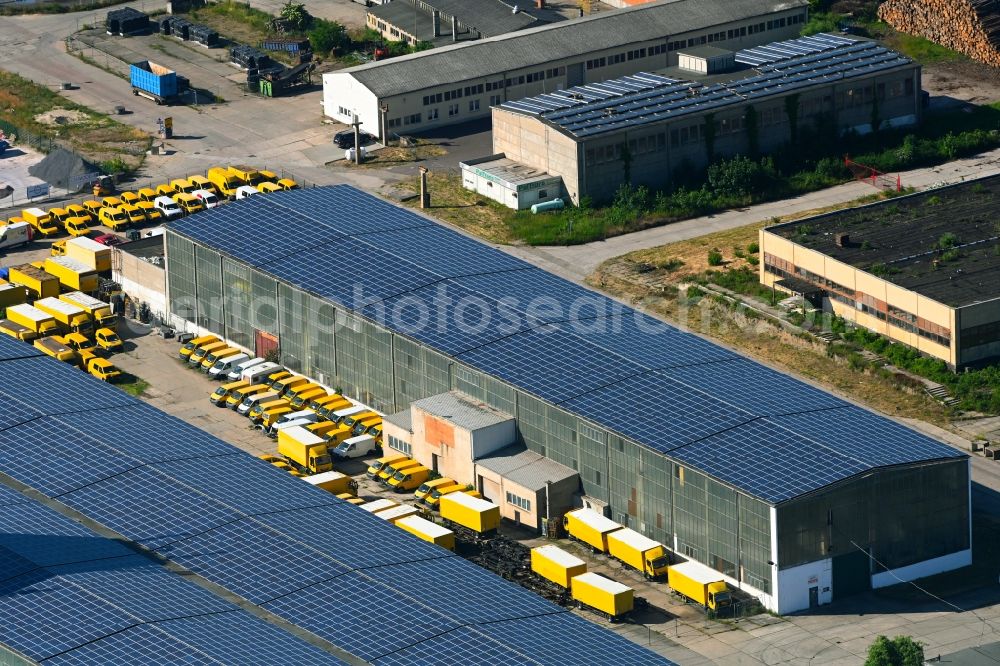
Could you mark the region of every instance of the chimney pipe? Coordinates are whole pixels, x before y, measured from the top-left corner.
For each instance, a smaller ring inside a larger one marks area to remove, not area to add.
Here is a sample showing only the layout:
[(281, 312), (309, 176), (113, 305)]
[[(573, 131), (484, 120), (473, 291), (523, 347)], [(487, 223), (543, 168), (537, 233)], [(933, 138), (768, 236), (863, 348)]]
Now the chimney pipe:
[(428, 169), (424, 166), (419, 167), (420, 177), (420, 206), (422, 210), (430, 207), (430, 195), (427, 188), (427, 177)]
[(456, 42), (458, 37), (458, 22), (456, 17), (452, 15), (451, 20), (452, 32), (453, 42)]
[(433, 37), (440, 37), (440, 10), (432, 10), (432, 17)]

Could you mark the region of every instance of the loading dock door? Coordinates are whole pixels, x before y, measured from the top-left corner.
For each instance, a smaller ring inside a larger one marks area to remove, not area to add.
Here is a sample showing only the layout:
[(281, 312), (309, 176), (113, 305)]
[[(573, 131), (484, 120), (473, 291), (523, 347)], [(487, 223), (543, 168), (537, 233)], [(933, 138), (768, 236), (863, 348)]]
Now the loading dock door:
[(855, 551), (841, 555), (832, 558), (832, 591), (833, 599), (837, 600), (869, 590), (871, 586), (870, 560), (867, 553), (863, 551)]
[(480, 476), (479, 481), (480, 491), (484, 497), (495, 504), (499, 504), (500, 488), (498, 483)]
[(567, 66), (567, 87), (579, 86), (585, 84), (584, 73), (584, 62), (580, 63), (572, 64)]

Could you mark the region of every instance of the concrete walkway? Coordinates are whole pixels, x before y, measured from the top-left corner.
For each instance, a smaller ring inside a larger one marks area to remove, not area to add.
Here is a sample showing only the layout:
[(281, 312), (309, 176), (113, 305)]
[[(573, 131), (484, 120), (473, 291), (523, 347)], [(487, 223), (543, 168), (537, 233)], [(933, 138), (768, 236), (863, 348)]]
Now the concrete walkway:
[[(847, 202), (877, 191), (870, 185), (859, 181), (846, 184), (788, 199), (686, 220), (672, 224), (586, 244), (573, 246), (511, 246), (504, 249), (532, 263), (572, 280), (579, 281), (587, 277), (604, 261), (634, 251), (651, 248), (753, 223), (760, 221)], [(1000, 173), (1000, 148), (986, 153), (933, 167), (918, 169), (900, 173), (902, 185), (922, 189)]]

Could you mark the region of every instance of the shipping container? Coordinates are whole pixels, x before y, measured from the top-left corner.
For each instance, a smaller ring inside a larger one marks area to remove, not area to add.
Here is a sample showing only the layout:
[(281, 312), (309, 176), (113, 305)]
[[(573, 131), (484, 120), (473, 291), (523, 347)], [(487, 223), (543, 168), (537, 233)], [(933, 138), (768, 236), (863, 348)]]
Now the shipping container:
[(451, 530), (416, 515), (412, 515), (398, 520), (394, 524), (423, 540), (442, 547), (453, 552), (455, 548), (455, 535)]
[(61, 285), (67, 290), (91, 293), (96, 291), (98, 287), (98, 276), (96, 271), (85, 264), (69, 257), (63, 256), (59, 257), (49, 257), (44, 260), (44, 271), (58, 278)]
[(568, 512), (563, 519), (564, 528), (570, 536), (590, 546), (598, 552), (608, 552), (607, 535), (612, 532), (623, 527), (619, 524), (590, 509), (583, 508)]
[(480, 534), (488, 534), (494, 532), (498, 529), (500, 520), (500, 512), (498, 506), (482, 499), (474, 498), (464, 493), (458, 492), (440, 497), (440, 514), (443, 519), (464, 527)]
[(30, 264), (25, 264), (10, 267), (7, 278), (10, 283), (20, 285), (26, 289), (30, 300), (49, 297), (57, 297), (61, 290), (59, 279), (41, 269)]
[(588, 572), (572, 578), (571, 583), (571, 594), (573, 599), (606, 615), (609, 619), (614, 620), (628, 613), (633, 609), (634, 599), (634, 590), (622, 584), (592, 572)]
[(132, 63), (130, 69), (130, 80), (134, 95), (147, 97), (160, 104), (168, 103), (174, 100), (178, 94), (177, 74), (173, 71), (149, 60)]
[(350, 476), (333, 470), (305, 477), (305, 481), (317, 487), (334, 494), (352, 492), (357, 488), (357, 484)]
[(583, 560), (553, 545), (544, 545), (531, 549), (531, 568), (536, 574), (565, 588), (569, 589), (572, 578), (587, 572), (587, 565)]
[(641, 572), (649, 579), (657, 579), (666, 577), (670, 561), (669, 556), (663, 545), (629, 528), (624, 528), (607, 533), (608, 555)]
[(65, 241), (65, 255), (82, 263), (98, 273), (109, 273), (111, 269), (111, 248), (86, 237), (79, 237)]

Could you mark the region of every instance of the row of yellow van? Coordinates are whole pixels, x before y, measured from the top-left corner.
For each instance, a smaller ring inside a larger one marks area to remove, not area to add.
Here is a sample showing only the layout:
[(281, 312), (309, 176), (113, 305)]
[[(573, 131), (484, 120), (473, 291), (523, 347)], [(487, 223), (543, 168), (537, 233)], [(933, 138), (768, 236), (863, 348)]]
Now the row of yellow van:
[[(272, 373), (255, 377), (251, 380), (242, 379), (222, 384), (210, 396), (210, 401), (219, 406), (226, 406), (248, 416), (254, 425), (266, 429), (282, 416), (298, 411), (309, 410), (316, 414), (317, 420), (306, 428), (335, 446), (351, 436), (370, 435), (380, 444), (382, 436), (382, 417), (373, 410), (358, 408), (347, 398), (339, 394), (327, 392), (323, 387), (306, 377), (294, 374), (280, 367), (275, 367)], [(179, 351), (180, 358), (205, 371), (228, 357), (244, 353), (240, 349), (230, 346), (214, 335), (207, 335), (188, 341)], [(338, 415), (337, 413), (352, 409), (354, 413)]]
[(440, 477), (429, 481), (431, 470), (417, 461), (403, 454), (391, 454), (373, 461), (366, 472), (368, 478), (396, 491), (401, 492), (415, 489), (414, 496), (416, 500), (433, 509), (437, 508), (440, 498), (445, 495), (455, 492), (463, 492), (478, 498), (482, 496), (469, 486), (446, 477)]

